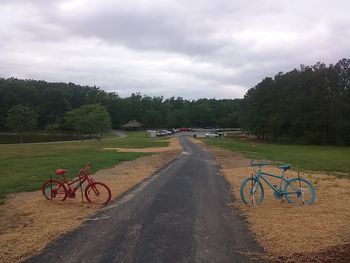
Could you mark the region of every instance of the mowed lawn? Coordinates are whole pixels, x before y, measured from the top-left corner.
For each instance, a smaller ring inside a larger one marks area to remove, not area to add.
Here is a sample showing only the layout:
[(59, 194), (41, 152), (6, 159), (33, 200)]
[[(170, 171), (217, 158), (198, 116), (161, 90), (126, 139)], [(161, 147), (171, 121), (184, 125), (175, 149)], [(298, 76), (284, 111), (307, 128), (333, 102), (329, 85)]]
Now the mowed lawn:
[(49, 179), (50, 175), (54, 175), (55, 169), (60, 168), (69, 169), (69, 176), (73, 177), (86, 162), (92, 163), (91, 173), (101, 169), (112, 167), (123, 161), (132, 160), (148, 154), (142, 153), (121, 153), (114, 151), (104, 151), (103, 148), (121, 147), (134, 148), (163, 147), (168, 146), (168, 140), (164, 139), (148, 138), (144, 132), (130, 132), (126, 138), (111, 138), (99, 141), (83, 141), (59, 143), (8, 145), (0, 145), (0, 204), (4, 199), (8, 193), (37, 190), (40, 188), (43, 181)]
[(338, 172), (350, 179), (350, 147), (321, 146), (307, 145), (287, 145), (279, 144), (261, 143), (244, 139), (220, 138), (213, 139), (202, 139), (206, 144), (215, 146), (243, 153), (243, 154), (252, 159), (266, 159), (278, 163), (289, 163), (292, 165), (292, 169), (296, 169), (316, 171)]

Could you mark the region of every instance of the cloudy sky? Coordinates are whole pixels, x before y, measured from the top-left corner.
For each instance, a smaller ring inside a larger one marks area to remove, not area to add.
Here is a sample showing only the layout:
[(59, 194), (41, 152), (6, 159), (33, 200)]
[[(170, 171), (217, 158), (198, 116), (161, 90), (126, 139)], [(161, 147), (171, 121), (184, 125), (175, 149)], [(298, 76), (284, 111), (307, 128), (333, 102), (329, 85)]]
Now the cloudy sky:
[(319, 61), (327, 63), (336, 63), (340, 58), (350, 58), (350, 0), (295, 0), (291, 1), (271, 0), (190, 0), (69, 0), (0, 0), (0, 77), (12, 77), (64, 82), (72, 82), (83, 85), (96, 85), (107, 91), (114, 91), (123, 97), (135, 92), (147, 95), (166, 96), (181, 96), (188, 99), (207, 98), (238, 98), (243, 96), (247, 90), (262, 80), (266, 76), (273, 76), (280, 71), (284, 72), (297, 68), (302, 64), (311, 65)]

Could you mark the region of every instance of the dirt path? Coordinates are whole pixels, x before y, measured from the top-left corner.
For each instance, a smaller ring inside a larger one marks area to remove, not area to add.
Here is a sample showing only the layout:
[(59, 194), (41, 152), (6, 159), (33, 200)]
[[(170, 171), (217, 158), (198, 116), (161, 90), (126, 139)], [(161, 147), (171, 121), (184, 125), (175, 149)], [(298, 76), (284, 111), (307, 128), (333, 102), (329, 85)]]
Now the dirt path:
[[(53, 202), (45, 200), (40, 191), (10, 194), (4, 205), (0, 205), (0, 262), (20, 262), (29, 256), (45, 247), (49, 242), (56, 239), (62, 234), (77, 228), (84, 220), (88, 216), (94, 213), (100, 207), (91, 205), (87, 203), (81, 203), (81, 195), (77, 196), (75, 199), (62, 202)], [(125, 162), (111, 169), (101, 170), (93, 175), (96, 180), (106, 183), (111, 189), (114, 198), (119, 196), (134, 186), (150, 176), (157, 170), (176, 157), (183, 150), (178, 143), (172, 142), (178, 146), (170, 148), (161, 147), (167, 149), (160, 154), (140, 158), (134, 161)]]
[(131, 192), (123, 198), (107, 207), (102, 211), (87, 220), (77, 229), (47, 246), (41, 254), (28, 260), (28, 262), (47, 262), (54, 257), (57, 262), (165, 262), (262, 262), (263, 250), (259, 247), (240, 214), (231, 209), (232, 197), (229, 186), (220, 172), (217, 164), (211, 155), (204, 149), (192, 143), (187, 138), (181, 138), (185, 150), (181, 156), (154, 176), (145, 184)]
[[(258, 207), (247, 207), (243, 205), (239, 197), (239, 188), (243, 179), (251, 175), (252, 171), (249, 165), (250, 161), (239, 154), (216, 147), (207, 147), (221, 166), (225, 177), (230, 183), (234, 194), (238, 200), (235, 207), (241, 210), (246, 216), (252, 230), (256, 235), (259, 242), (265, 249), (270, 259), (282, 262), (350, 262), (350, 207), (349, 203), (350, 195), (350, 180), (342, 179), (319, 173), (307, 173), (302, 175), (314, 183), (317, 190), (317, 202), (311, 206), (293, 206), (275, 199), (270, 190), (265, 187), (265, 196), (264, 203)], [(277, 174), (281, 171), (273, 167), (264, 169)], [(297, 173), (293, 171), (287, 171), (288, 177), (296, 177)], [(201, 144), (198, 140), (194, 142)]]
[(181, 146), (179, 143), (179, 142), (178, 138), (172, 138), (171, 137), (170, 142), (168, 147), (159, 147), (141, 148), (104, 148), (104, 150), (109, 150), (121, 152), (142, 152), (153, 153), (166, 152), (179, 149)]

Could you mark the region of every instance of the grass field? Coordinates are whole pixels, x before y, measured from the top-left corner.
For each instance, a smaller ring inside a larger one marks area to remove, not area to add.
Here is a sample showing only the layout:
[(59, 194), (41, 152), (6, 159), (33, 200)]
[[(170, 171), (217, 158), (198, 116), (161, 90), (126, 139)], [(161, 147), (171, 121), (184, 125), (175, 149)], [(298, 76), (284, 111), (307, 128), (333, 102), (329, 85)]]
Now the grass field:
[[(81, 136), (77, 134), (52, 134), (54, 135), (47, 134), (43, 132), (31, 132), (29, 133), (24, 133), (22, 139), (23, 143), (35, 143), (48, 142), (71, 141), (76, 141), (81, 140)], [(16, 144), (20, 143), (20, 135), (17, 133), (1, 132), (0, 135), (0, 144)], [(102, 138), (106, 139), (107, 138), (112, 138), (116, 136), (114, 132), (113, 131), (109, 131), (104, 133), (103, 132)]]
[(252, 159), (266, 159), (278, 163), (289, 163), (292, 165), (292, 169), (296, 169), (318, 171), (338, 172), (347, 177), (350, 178), (350, 147), (318, 146), (304, 145), (306, 146), (296, 145), (288, 145), (276, 144), (260, 143), (247, 140), (243, 140), (226, 138), (218, 138), (214, 139), (202, 139), (206, 144), (216, 146), (234, 151), (240, 152)]
[(82, 167), (85, 162), (91, 162), (91, 172), (106, 168), (109, 168), (123, 161), (136, 159), (147, 154), (143, 153), (121, 153), (113, 151), (104, 151), (103, 148), (114, 147), (138, 148), (159, 147), (167, 146), (169, 142), (165, 139), (147, 138), (144, 132), (130, 132), (126, 138), (118, 139), (120, 138), (113, 139), (109, 136), (109, 140), (94, 141), (54, 143), (40, 144), (4, 145), (0, 145), (0, 165), (1, 169), (0, 176), (0, 203), (4, 201), (6, 194), (16, 192), (38, 190), (45, 179), (49, 178), (57, 168), (64, 168), (70, 170), (69, 176), (73, 177), (78, 170)]

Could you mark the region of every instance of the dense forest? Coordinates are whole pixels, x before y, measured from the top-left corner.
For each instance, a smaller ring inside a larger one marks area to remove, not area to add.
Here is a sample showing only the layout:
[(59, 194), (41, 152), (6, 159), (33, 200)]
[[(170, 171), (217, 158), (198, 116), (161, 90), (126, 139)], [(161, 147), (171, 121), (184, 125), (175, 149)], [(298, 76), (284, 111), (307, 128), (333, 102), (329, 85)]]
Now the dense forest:
[[(104, 114), (102, 107), (107, 110), (112, 123), (105, 125), (117, 128), (131, 120), (136, 120), (144, 124), (146, 128), (197, 127), (242, 127), (262, 140), (310, 144), (327, 144), (350, 145), (350, 59), (342, 59), (338, 63), (327, 65), (320, 63), (310, 66), (303, 66), (286, 73), (279, 73), (273, 78), (267, 77), (254, 87), (248, 90), (243, 99), (209, 99), (187, 100), (180, 97), (174, 97), (168, 98), (143, 96), (137, 93), (125, 98), (120, 98), (116, 93), (104, 91), (97, 87), (82, 86), (71, 83), (50, 83), (45, 81), (10, 79), (0, 79), (0, 131), (11, 130), (11, 125), (6, 124), (7, 117), (13, 108), (19, 105), (26, 107), (23, 111), (32, 110), (36, 117), (35, 130), (48, 130), (53, 127), (60, 130), (68, 130), (73, 129), (67, 124), (74, 114), (88, 110), (85, 105), (92, 105), (89, 110), (97, 110), (101, 113), (91, 115), (91, 120)], [(87, 125), (82, 122), (81, 126)]]
[(303, 66), (286, 73), (279, 73), (273, 78), (266, 78), (247, 92), (244, 98), (242, 108), (241, 124), (248, 130), (262, 139), (272, 141), (280, 141), (313, 144), (327, 144), (350, 145), (350, 59), (342, 59), (336, 64), (327, 66), (322, 63), (318, 63), (312, 66)]
[(25, 106), (33, 110), (37, 115), (37, 129), (42, 130), (49, 126), (55, 124), (59, 125), (62, 130), (69, 129), (65, 124), (67, 112), (74, 110), (88, 104), (99, 104), (105, 107), (109, 113), (112, 127), (117, 128), (131, 120), (136, 120), (144, 124), (146, 128), (197, 127), (239, 127), (238, 121), (240, 105), (240, 100), (230, 100), (202, 99), (189, 101), (180, 97), (164, 99), (163, 97), (155, 97), (143, 96), (139, 94), (133, 94), (129, 97), (123, 98), (112, 92), (106, 92), (97, 87), (92, 87), (76, 85), (72, 83), (51, 83), (43, 81), (29, 80), (21, 80), (13, 78), (7, 79), (0, 79), (0, 130), (7, 131), (6, 118), (8, 113), (11, 108), (17, 105)]

